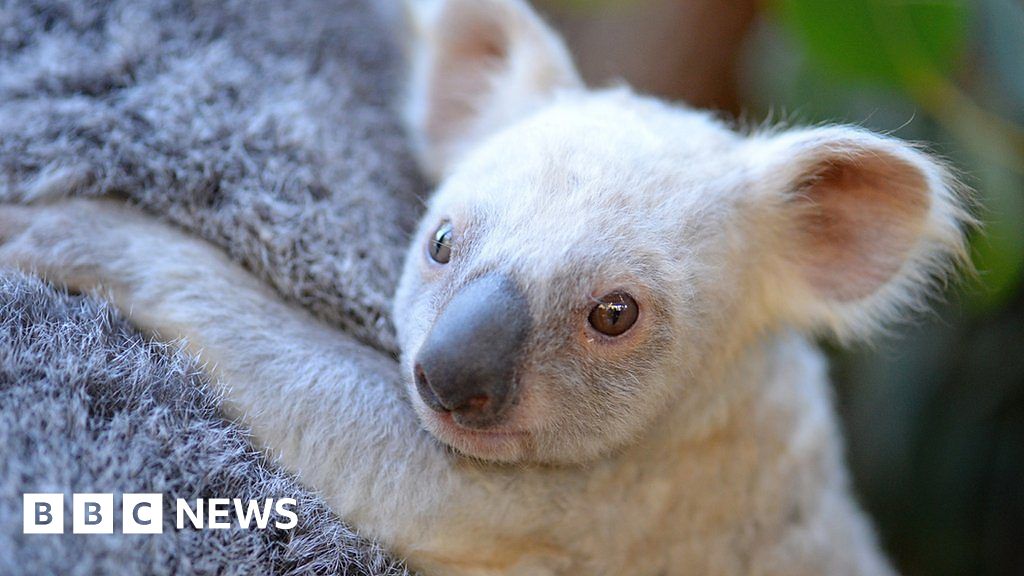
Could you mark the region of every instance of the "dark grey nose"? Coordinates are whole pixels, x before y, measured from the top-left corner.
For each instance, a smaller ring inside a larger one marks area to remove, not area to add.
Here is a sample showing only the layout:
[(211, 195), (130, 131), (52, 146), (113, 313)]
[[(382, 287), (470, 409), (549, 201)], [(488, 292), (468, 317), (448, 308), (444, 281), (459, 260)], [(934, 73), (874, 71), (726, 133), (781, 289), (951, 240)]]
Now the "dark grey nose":
[(470, 427), (482, 428), (496, 424), (507, 406), (511, 404), (514, 385), (514, 374), (531, 327), (530, 315), (526, 299), (514, 282), (502, 275), (487, 275), (473, 281), (460, 290), (438, 317), (416, 359), (414, 366), (417, 389), (424, 402), (434, 410), (451, 412), (457, 423)]

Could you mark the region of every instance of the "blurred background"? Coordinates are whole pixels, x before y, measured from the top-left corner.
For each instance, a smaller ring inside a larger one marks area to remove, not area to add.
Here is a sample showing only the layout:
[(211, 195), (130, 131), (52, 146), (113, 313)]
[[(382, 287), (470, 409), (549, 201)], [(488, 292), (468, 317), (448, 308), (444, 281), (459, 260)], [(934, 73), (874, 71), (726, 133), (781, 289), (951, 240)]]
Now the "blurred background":
[(838, 406), (843, 418), (857, 494), (875, 519), (884, 545), (904, 575), (1024, 575), (1024, 177), (1024, 0), (533, 0), (566, 36), (587, 81), (599, 85), (623, 79), (643, 91), (714, 109), (746, 126), (774, 123), (850, 122), (920, 142), (952, 162), (976, 191), (983, 231), (974, 235), (971, 248), (979, 277), (949, 288), (936, 313), (920, 318), (873, 348), (831, 350)]

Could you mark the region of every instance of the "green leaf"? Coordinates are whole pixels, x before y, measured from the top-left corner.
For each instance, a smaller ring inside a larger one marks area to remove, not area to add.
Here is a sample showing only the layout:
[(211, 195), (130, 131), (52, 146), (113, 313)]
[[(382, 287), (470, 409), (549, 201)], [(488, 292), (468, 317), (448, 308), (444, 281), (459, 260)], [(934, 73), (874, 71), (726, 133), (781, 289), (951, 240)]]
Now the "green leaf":
[(805, 46), (810, 57), (829, 72), (854, 79), (901, 87), (920, 68), (946, 75), (954, 70), (965, 46), (971, 13), (969, 2), (963, 0), (776, 0), (783, 20), (792, 32)]
[(983, 208), (980, 215), (983, 225), (982, 230), (972, 238), (973, 261), (978, 269), (983, 288), (973, 293), (972, 305), (977, 310), (991, 310), (1003, 305), (1018, 289), (1024, 273), (1024, 228), (1020, 224), (1024, 217), (1024, 197), (1021, 193), (1024, 182), (1020, 177), (984, 159), (980, 159), (976, 174), (980, 180), (979, 184), (984, 193), (982, 199)]

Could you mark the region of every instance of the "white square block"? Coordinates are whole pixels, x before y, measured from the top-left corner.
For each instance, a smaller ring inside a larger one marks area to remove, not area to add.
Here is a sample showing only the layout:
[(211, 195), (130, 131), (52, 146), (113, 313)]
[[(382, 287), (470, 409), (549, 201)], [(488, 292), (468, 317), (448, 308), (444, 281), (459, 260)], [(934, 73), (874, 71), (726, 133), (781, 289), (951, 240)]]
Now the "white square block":
[(109, 493), (85, 493), (81, 494), (75, 493), (73, 497), (72, 519), (73, 523), (73, 534), (113, 534), (114, 517), (113, 494)]
[(64, 495), (60, 493), (24, 493), (23, 498), (23, 534), (60, 534), (64, 532), (64, 522), (63, 511)]
[(122, 498), (122, 532), (126, 534), (158, 534), (163, 532), (163, 494), (141, 493), (137, 494), (125, 493)]

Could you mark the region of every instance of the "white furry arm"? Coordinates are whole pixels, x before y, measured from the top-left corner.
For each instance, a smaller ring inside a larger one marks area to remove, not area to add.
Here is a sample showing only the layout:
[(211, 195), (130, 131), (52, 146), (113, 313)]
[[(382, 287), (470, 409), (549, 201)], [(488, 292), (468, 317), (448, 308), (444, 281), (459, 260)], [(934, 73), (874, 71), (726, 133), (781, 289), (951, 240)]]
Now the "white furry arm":
[(251, 427), (256, 438), (307, 484), (322, 492), (338, 514), (401, 553), (410, 546), (424, 544), (423, 527), (442, 520), (453, 492), (464, 493), (470, 476), (459, 471), (451, 456), (421, 429), (411, 408), (405, 403), (396, 363), (284, 302), (217, 249), (121, 204), (109, 201), (75, 200), (35, 207), (0, 206), (0, 265), (17, 266), (80, 290), (104, 289), (137, 326), (166, 340), (181, 338), (205, 361), (226, 391), (228, 411)]

